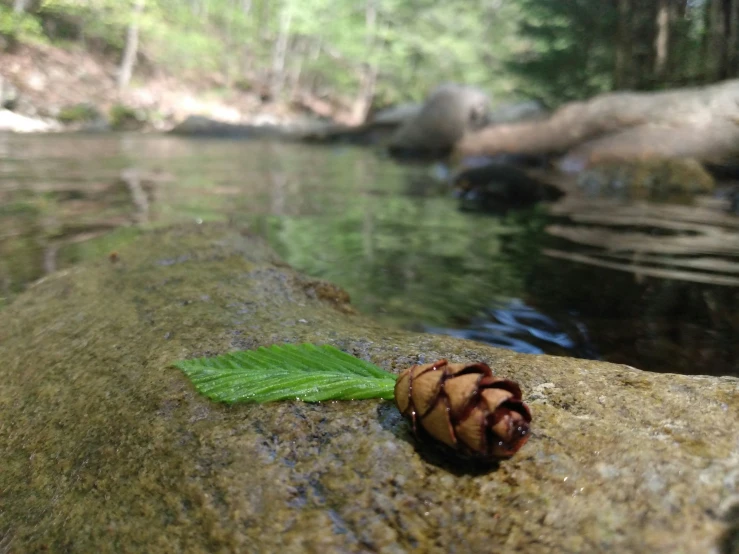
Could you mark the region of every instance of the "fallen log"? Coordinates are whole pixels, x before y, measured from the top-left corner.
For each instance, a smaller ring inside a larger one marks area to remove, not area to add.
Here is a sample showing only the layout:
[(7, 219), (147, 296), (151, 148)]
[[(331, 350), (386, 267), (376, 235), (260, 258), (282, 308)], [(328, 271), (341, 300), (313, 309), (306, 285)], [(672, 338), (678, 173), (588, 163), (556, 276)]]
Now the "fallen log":
[(547, 120), (491, 126), (464, 136), (456, 145), (456, 155), (463, 157), (477, 155), (496, 155), (506, 153), (535, 154), (565, 154), (563, 169), (579, 170), (595, 162), (614, 161), (653, 157), (694, 157), (700, 160), (717, 163), (739, 154), (739, 80), (735, 79), (705, 87), (646, 93), (620, 92), (601, 95), (587, 101), (568, 103), (556, 111)]

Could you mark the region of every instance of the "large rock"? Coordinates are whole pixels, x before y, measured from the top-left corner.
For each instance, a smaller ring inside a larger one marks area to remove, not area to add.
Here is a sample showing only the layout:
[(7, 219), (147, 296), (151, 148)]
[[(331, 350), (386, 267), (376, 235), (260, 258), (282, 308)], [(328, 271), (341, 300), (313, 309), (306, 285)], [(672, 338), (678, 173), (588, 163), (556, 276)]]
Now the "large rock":
[(258, 138), (278, 136), (278, 131), (271, 126), (264, 126), (264, 128), (258, 126), (238, 124), (220, 121), (205, 116), (197, 115), (190, 115), (170, 131), (174, 134), (193, 136), (239, 137), (240, 138)]
[(17, 104), (19, 99), (19, 91), (9, 80), (0, 75), (0, 109), (13, 110)]
[[(524, 355), (441, 336), (412, 334), (385, 328), (353, 313), (342, 290), (297, 274), (280, 262), (264, 244), (234, 229), (217, 226), (158, 231), (119, 251), (116, 264), (107, 259), (51, 275), (14, 300), (0, 315), (0, 549), (4, 552), (480, 552), (633, 552), (658, 553), (735, 552), (739, 530), (739, 379), (650, 374), (628, 367), (572, 359)], [(514, 458), (487, 469), (451, 460), (426, 447), (416, 448), (408, 425), (388, 401), (223, 406), (199, 396), (172, 361), (280, 342), (329, 343), (396, 372), (413, 363), (441, 358), (487, 361), (499, 374), (519, 380), (534, 414), (533, 438)]]
[(293, 140), (303, 139), (312, 133), (318, 133), (331, 126), (322, 122), (303, 122), (292, 125), (281, 125), (268, 123), (264, 124), (244, 124), (221, 121), (200, 115), (191, 115), (173, 128), (170, 132), (177, 135), (251, 139), (270, 139)]
[(615, 197), (633, 199), (668, 200), (674, 202), (691, 202), (696, 194), (707, 194), (713, 191), (715, 184), (714, 179), (696, 159), (655, 159), (633, 160), (616, 163), (611, 162), (593, 164), (578, 174), (577, 181), (580, 188), (589, 196)]
[(531, 121), (538, 121), (547, 118), (550, 114), (544, 105), (540, 102), (536, 100), (525, 100), (523, 101), (501, 104), (492, 109), (488, 118), (488, 125), (495, 125)]
[(0, 109), (0, 132), (4, 131), (24, 133), (29, 132), (43, 132), (60, 130), (60, 126), (56, 123), (23, 115), (4, 109)]
[(460, 208), (467, 210), (478, 210), (496, 213), (503, 213), (510, 209), (524, 208), (540, 202), (551, 202), (557, 200), (565, 194), (556, 187), (540, 179), (530, 175), (523, 169), (511, 164), (494, 162), (488, 164), (464, 168), (452, 177), (452, 185), (455, 192), (460, 199)]
[(598, 95), (586, 101), (570, 102), (560, 107), (548, 119), (491, 126), (480, 131), (466, 135), (456, 146), (455, 153), (460, 156), (495, 155), (506, 153), (531, 154), (567, 154), (566, 163), (571, 166), (587, 167), (591, 164), (650, 158), (669, 158), (692, 157), (702, 162), (727, 163), (739, 155), (739, 78), (701, 87), (647, 92), (617, 92)]
[(439, 87), (432, 92), (417, 115), (406, 121), (391, 138), (389, 146), (390, 152), (397, 155), (426, 156), (446, 155), (465, 134), (483, 127), (487, 124), (490, 105), (490, 100), (486, 93), (474, 87), (452, 84), (447, 84)]

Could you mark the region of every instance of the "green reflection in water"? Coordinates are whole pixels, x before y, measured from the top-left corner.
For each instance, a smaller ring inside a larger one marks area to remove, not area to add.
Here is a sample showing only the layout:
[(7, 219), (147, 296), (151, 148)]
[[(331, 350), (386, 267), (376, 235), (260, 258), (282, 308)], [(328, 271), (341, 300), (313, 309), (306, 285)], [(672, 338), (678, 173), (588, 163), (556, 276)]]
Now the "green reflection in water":
[(278, 143), (182, 140), (178, 138), (116, 135), (96, 136), (77, 135), (49, 137), (14, 137), (7, 142), (0, 168), (8, 178), (0, 191), (7, 213), (0, 217), (0, 226), (13, 229), (0, 240), (6, 262), (0, 270), (6, 283), (5, 298), (44, 273), (107, 254), (137, 235), (132, 229), (149, 228), (184, 221), (234, 221), (260, 229), (288, 262), (303, 271), (335, 282), (348, 290), (361, 310), (381, 314), (401, 324), (439, 324), (474, 314), (496, 298), (523, 295), (523, 278), (537, 249), (530, 234), (541, 232), (543, 218), (530, 213), (497, 218), (461, 213), (452, 197), (436, 194), (437, 184), (427, 176), (427, 168), (399, 166), (364, 149), (311, 147)]
[[(602, 237), (608, 245), (661, 240), (657, 234), (628, 239), (634, 229), (609, 227), (587, 220), (591, 230), (562, 216), (557, 224), (560, 239), (551, 236), (550, 218), (540, 209), (494, 217), (460, 212), (455, 201), (429, 177), (429, 168), (398, 165), (369, 150), (272, 143), (182, 139), (174, 136), (112, 135), (0, 136), (0, 308), (30, 283), (48, 273), (91, 259), (104, 259), (143, 230), (183, 222), (231, 221), (265, 235), (286, 261), (300, 271), (335, 282), (348, 291), (359, 310), (378, 315), (388, 323), (414, 328), (436, 325), (464, 333), (476, 327), (490, 332), (490, 306), (516, 298), (567, 331), (583, 327), (600, 357), (648, 369), (693, 373), (738, 374), (739, 288), (690, 283), (601, 268), (542, 255), (542, 248), (595, 255), (624, 250), (572, 243), (572, 239)], [(579, 213), (598, 218), (605, 212), (589, 209)], [(692, 231), (680, 232), (679, 240), (688, 240)]]
[(287, 262), (309, 273), (339, 284), (348, 290), (362, 311), (383, 315), (394, 322), (407, 326), (417, 324), (440, 325), (477, 314), (497, 298), (517, 297), (524, 294), (524, 279), (536, 256), (535, 236), (542, 230), (542, 217), (529, 213), (494, 218), (465, 214), (457, 210), (455, 203), (446, 198), (381, 197), (366, 195), (347, 206), (343, 213), (327, 218), (320, 215), (296, 218), (268, 218), (268, 235)]

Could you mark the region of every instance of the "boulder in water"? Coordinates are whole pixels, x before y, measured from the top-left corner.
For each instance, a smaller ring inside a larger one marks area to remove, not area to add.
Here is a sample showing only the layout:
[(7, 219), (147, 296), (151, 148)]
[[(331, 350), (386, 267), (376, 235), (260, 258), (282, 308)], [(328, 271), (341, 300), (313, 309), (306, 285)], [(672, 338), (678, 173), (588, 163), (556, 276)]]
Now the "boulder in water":
[(487, 124), (490, 107), (490, 99), (486, 93), (475, 87), (453, 84), (447, 84), (439, 87), (428, 97), (418, 114), (406, 121), (391, 138), (388, 148), (392, 154), (400, 156), (414, 156), (428, 157), (443, 156), (449, 153), (457, 142), (468, 132), (482, 128)]

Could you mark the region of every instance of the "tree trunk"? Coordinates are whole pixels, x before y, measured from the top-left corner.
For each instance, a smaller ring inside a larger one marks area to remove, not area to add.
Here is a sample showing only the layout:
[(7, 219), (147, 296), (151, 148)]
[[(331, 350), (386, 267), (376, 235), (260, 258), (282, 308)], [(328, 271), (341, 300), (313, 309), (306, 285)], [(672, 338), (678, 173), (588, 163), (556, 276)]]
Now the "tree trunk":
[(14, 0), (13, 5), (13, 9), (14, 13), (19, 14), (24, 13), (27, 9), (28, 6), (30, 2), (30, 0)]
[(730, 76), (739, 76), (739, 0), (733, 0), (730, 12), (730, 23), (729, 27), (730, 31), (729, 52), (732, 54), (729, 61)]
[(272, 9), (274, 2), (264, 1), (260, 1), (258, 10), (255, 14), (257, 21), (257, 31), (260, 39), (253, 46), (253, 65), (256, 69), (260, 88), (262, 91), (263, 96), (269, 96), (271, 84), (270, 65), (269, 61), (272, 54), (274, 40), (270, 28), (270, 22), (272, 15)]
[(375, 49), (377, 33), (377, 0), (366, 0), (365, 14), (366, 30), (366, 59), (369, 61), (363, 65), (359, 88), (357, 95), (353, 103), (350, 119), (352, 124), (358, 125), (364, 122), (371, 107), (374, 96), (377, 77), (379, 70), (378, 62), (371, 60)]
[(737, 36), (739, 21), (739, 0), (723, 0), (721, 14), (722, 18), (723, 42), (724, 49), (722, 54), (720, 78), (724, 79), (737, 75), (737, 61), (739, 58), (739, 37)]
[(654, 46), (655, 50), (654, 67), (654, 71), (655, 77), (659, 80), (663, 79), (667, 67), (669, 47), (670, 21), (670, 0), (659, 0), (656, 19), (656, 29)]
[(145, 5), (145, 0), (136, 0), (132, 10), (131, 19), (127, 30), (126, 41), (118, 74), (118, 84), (119, 90), (125, 89), (130, 82), (138, 53), (140, 16), (144, 9)]
[(276, 97), (280, 95), (284, 86), (285, 76), (285, 67), (290, 35), (290, 29), (292, 18), (292, 11), (289, 1), (283, 7), (280, 16), (280, 27), (278, 36), (274, 47), (272, 65), (272, 70), (270, 91), (272, 96)]
[[(308, 56), (308, 60), (314, 64), (321, 57), (323, 46), (322, 40), (320, 37), (312, 43)], [(310, 77), (310, 83), (308, 87), (308, 92), (311, 94), (316, 94), (318, 89), (319, 76), (319, 72), (314, 72)]]
[(628, 88), (632, 85), (630, 77), (632, 60), (632, 42), (630, 26), (631, 0), (617, 0), (618, 4), (618, 14), (617, 37), (614, 79), (614, 84), (616, 89), (623, 89)]
[(374, 93), (379, 69), (376, 64), (370, 64), (364, 71), (361, 79), (359, 91), (353, 103), (350, 119), (351, 124), (358, 125), (365, 121), (368, 113), (371, 108), (374, 97)]
[(191, 8), (192, 14), (196, 17), (203, 18), (207, 17), (208, 10), (207, 9), (207, 2), (204, 0), (191, 0)]
[(235, 49), (233, 34), (233, 25), (234, 15), (236, 11), (236, 0), (229, 1), (229, 11), (223, 16), (226, 18), (225, 25), (225, 36), (224, 41), (225, 45), (223, 62), (224, 82), (227, 89), (231, 88), (233, 84), (233, 67), (234, 57), (233, 53)]
[(724, 14), (724, 0), (708, 0), (706, 7), (706, 29), (705, 54), (706, 81), (710, 82), (721, 79), (724, 72), (725, 61), (727, 53), (726, 50)]
[(291, 100), (295, 99), (299, 96), (300, 80), (302, 73), (303, 64), (307, 54), (307, 44), (302, 40), (298, 40), (293, 48), (291, 56), (292, 60), (292, 63), (288, 78), (288, 85), (289, 91), (288, 95)]
[[(243, 39), (241, 53), (242, 53), (241, 60), (241, 72), (247, 76), (251, 74), (255, 64), (254, 53), (254, 48), (251, 40), (247, 39)], [(253, 5), (252, 0), (241, 0), (241, 10), (244, 17), (250, 17)]]

